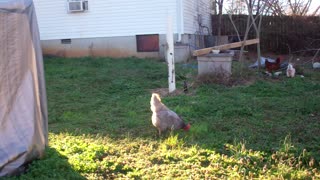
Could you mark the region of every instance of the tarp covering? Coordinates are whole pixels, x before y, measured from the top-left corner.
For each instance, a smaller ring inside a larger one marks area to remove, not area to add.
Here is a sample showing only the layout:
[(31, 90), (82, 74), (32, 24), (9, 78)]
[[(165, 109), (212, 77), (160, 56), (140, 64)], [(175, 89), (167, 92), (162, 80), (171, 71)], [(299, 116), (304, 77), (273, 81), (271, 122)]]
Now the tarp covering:
[(34, 159), (42, 156), (48, 140), (47, 119), (47, 106), (42, 54), (40, 44), (39, 33), (34, 6), (32, 0), (0, 0), (0, 176), (4, 176), (18, 173), (24, 165)]

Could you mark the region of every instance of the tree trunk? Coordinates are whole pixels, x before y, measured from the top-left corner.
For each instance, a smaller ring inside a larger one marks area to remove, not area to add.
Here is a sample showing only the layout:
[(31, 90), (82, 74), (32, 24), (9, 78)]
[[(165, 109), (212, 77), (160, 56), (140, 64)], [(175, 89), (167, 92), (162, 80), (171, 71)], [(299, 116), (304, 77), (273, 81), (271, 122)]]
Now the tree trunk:
[(221, 32), (222, 16), (223, 4), (223, 0), (219, 0), (218, 2), (219, 10), (218, 25), (218, 29), (217, 27), (218, 30), (217, 35), (216, 45), (220, 45), (221, 41), (220, 43), (221, 36)]

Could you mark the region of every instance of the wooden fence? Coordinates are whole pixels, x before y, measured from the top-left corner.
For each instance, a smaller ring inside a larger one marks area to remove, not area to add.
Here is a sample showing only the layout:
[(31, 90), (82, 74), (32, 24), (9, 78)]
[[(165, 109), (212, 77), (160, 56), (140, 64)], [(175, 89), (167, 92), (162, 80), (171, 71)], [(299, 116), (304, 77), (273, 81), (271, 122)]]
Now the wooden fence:
[[(265, 16), (262, 18), (261, 35), (260, 41), (261, 43), (261, 50), (264, 52), (287, 53), (291, 50), (292, 53), (298, 52), (308, 52), (312, 54), (316, 51), (310, 50), (320, 48), (320, 17), (309, 16), (307, 17), (293, 17), (285, 16), (281, 17), (271, 16)], [(221, 35), (226, 35), (230, 37), (235, 37), (236, 33), (228, 15), (223, 15), (222, 18), (221, 31)], [(233, 15), (232, 18), (242, 38), (245, 33), (246, 27), (247, 15)], [(212, 19), (212, 31), (213, 35), (217, 35), (218, 29), (218, 16), (213, 14)], [(255, 32), (252, 26), (249, 34), (249, 38), (255, 38)], [(249, 46), (250, 50), (254, 50), (256, 46)]]

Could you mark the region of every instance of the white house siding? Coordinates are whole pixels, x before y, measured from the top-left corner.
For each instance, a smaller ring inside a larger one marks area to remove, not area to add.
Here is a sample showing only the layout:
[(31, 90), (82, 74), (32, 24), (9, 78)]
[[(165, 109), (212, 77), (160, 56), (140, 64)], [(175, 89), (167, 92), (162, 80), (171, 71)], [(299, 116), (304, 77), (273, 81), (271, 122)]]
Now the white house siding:
[[(201, 35), (208, 34), (208, 30), (207, 29), (208, 27), (211, 34), (211, 13), (210, 15), (211, 7), (211, 0), (187, 0), (185, 1), (184, 2), (184, 8), (183, 6), (184, 12), (183, 10), (184, 18), (184, 33), (189, 34), (196, 34)], [(202, 27), (199, 26), (201, 25)]]
[[(201, 35), (200, 30), (197, 21), (197, 15), (202, 14), (203, 21), (202, 25), (210, 27), (210, 12), (208, 0), (104, 0), (88, 0), (89, 10), (85, 12), (73, 13), (68, 13), (67, 8), (67, 0), (34, 0), (39, 25), (43, 54), (70, 57), (93, 56), (101, 56), (124, 57), (131, 56), (164, 58), (166, 45), (165, 36), (167, 29), (167, 15), (173, 15), (173, 31), (175, 34), (175, 40), (181, 40), (180, 44), (175, 46), (175, 56), (176, 62), (185, 61), (190, 55), (190, 45), (195, 43), (199, 38), (193, 34)], [(159, 34), (159, 52), (137, 52), (136, 35), (141, 35), (143, 34)], [(71, 44), (62, 44), (60, 39), (71, 39)], [(176, 35), (181, 33), (181, 36)]]
[[(166, 34), (167, 16), (168, 12), (172, 14), (176, 13), (176, 1), (172, 0), (108, 0), (89, 0), (89, 11), (76, 13), (67, 13), (67, 0), (34, 0), (39, 24), (40, 34), (41, 40), (47, 40), (81, 38), (109, 37), (126, 36), (141, 34)], [(173, 29), (176, 33), (177, 26), (175, 24)], [(175, 18), (173, 23), (176, 23)]]

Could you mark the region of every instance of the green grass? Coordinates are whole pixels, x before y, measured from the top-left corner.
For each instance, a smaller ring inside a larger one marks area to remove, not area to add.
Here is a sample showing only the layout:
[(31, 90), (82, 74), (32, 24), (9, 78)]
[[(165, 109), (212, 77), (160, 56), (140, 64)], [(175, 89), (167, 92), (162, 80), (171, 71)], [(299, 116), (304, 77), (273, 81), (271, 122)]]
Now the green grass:
[[(189, 90), (189, 94), (163, 97), (163, 102), (193, 125), (189, 132), (178, 131), (168, 133), (159, 138), (151, 122), (150, 99), (152, 89), (167, 87), (167, 68), (165, 63), (154, 60), (131, 58), (118, 59), (104, 58), (91, 58), (73, 59), (47, 58), (45, 64), (49, 119), (49, 146), (43, 159), (34, 161), (30, 164), (26, 173), (12, 179), (106, 179), (121, 178), (144, 179), (247, 179), (253, 178), (264, 179), (305, 179), (320, 178), (319, 168), (320, 154), (320, 77), (319, 72), (308, 71), (305, 78), (298, 77), (291, 79), (284, 77), (278, 79), (260, 78), (249, 84), (230, 87), (214, 84), (194, 84)], [(196, 69), (178, 64), (176, 68), (177, 78), (177, 86), (180, 90), (185, 79), (191, 84), (195, 81)]]

